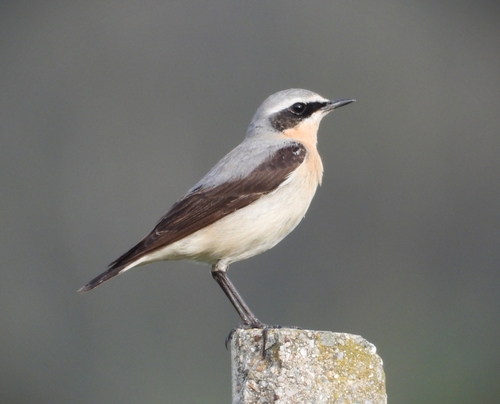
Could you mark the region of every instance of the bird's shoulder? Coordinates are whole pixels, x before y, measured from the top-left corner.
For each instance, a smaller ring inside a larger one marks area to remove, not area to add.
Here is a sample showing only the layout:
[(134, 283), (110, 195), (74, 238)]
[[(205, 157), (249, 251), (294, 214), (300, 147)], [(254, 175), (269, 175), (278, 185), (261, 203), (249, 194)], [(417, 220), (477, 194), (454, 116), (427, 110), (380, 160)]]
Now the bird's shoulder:
[(290, 167), (295, 167), (303, 162), (307, 154), (307, 150), (301, 143), (294, 140), (282, 137), (269, 137), (264, 139), (252, 138), (247, 138), (239, 145), (225, 156), (194, 186), (189, 190), (186, 196), (196, 189), (213, 188), (221, 185), (238, 181), (259, 173), (267, 172), (269, 175), (273, 173), (278, 174), (279, 168)]

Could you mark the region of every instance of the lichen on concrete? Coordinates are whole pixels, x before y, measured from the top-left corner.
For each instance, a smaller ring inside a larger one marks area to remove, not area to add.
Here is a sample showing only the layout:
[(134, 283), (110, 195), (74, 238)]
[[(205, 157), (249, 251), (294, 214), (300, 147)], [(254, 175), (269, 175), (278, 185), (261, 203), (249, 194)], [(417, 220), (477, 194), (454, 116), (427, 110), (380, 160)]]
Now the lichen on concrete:
[(231, 344), (233, 383), (233, 404), (268, 403), (288, 404), (299, 403), (385, 404), (387, 400), (385, 389), (385, 378), (381, 358), (377, 355), (375, 346), (358, 336), (349, 334), (282, 328), (269, 330), (266, 338), (264, 356), (263, 349), (262, 330), (254, 329), (247, 330), (239, 329), (234, 333)]

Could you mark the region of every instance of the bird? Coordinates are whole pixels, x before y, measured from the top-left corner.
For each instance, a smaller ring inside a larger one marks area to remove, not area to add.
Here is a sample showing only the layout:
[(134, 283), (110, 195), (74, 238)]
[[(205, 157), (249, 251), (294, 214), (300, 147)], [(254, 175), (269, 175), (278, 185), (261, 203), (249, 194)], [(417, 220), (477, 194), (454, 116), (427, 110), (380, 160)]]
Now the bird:
[(243, 141), (225, 156), (162, 217), (151, 232), (132, 248), (108, 265), (107, 270), (82, 287), (78, 292), (87, 292), (129, 269), (157, 261), (172, 260), (190, 260), (211, 265), (211, 274), (231, 302), (246, 327), (251, 328), (263, 328), (268, 327), (256, 317), (227, 276), (229, 264), (247, 259), (272, 248), (291, 232), (304, 217), (323, 175), (323, 164), (317, 149), (317, 133), (321, 119), (332, 111), (356, 101), (352, 99), (329, 100), (311, 91), (302, 89), (289, 89), (272, 94), (259, 106), (250, 123)]

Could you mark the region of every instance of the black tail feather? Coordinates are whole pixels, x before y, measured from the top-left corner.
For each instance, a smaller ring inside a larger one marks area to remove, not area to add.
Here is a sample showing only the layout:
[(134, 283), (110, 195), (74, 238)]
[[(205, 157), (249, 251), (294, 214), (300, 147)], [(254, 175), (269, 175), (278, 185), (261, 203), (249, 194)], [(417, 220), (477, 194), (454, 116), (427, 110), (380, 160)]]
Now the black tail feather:
[(109, 264), (107, 270), (92, 280), (87, 284), (77, 291), (83, 293), (93, 289), (100, 285), (106, 281), (120, 274), (123, 270), (126, 267), (138, 259), (142, 251), (140, 250), (144, 243), (144, 239), (136, 245), (117, 259)]
[(119, 266), (111, 266), (104, 272), (90, 281), (89, 283), (79, 289), (78, 292), (84, 293), (89, 291), (97, 287), (106, 281), (120, 274), (124, 267), (124, 264)]

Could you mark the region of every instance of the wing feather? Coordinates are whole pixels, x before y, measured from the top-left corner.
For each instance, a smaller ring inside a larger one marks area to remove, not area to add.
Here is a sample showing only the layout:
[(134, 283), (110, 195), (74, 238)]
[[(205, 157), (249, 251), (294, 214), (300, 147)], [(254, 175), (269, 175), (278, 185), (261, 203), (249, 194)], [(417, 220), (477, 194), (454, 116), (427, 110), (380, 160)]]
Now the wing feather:
[(275, 190), (287, 179), (290, 174), (302, 164), (307, 154), (306, 148), (298, 142), (293, 142), (284, 147), (279, 149), (265, 161), (259, 165), (244, 178), (208, 188), (198, 187), (177, 202), (172, 207), (160, 220), (152, 231), (141, 241), (131, 249), (110, 264), (105, 272), (94, 279), (81, 289), (81, 291), (88, 291), (120, 273), (122, 269), (149, 253), (173, 243), (205, 227), (238, 210), (247, 206), (261, 197)]

